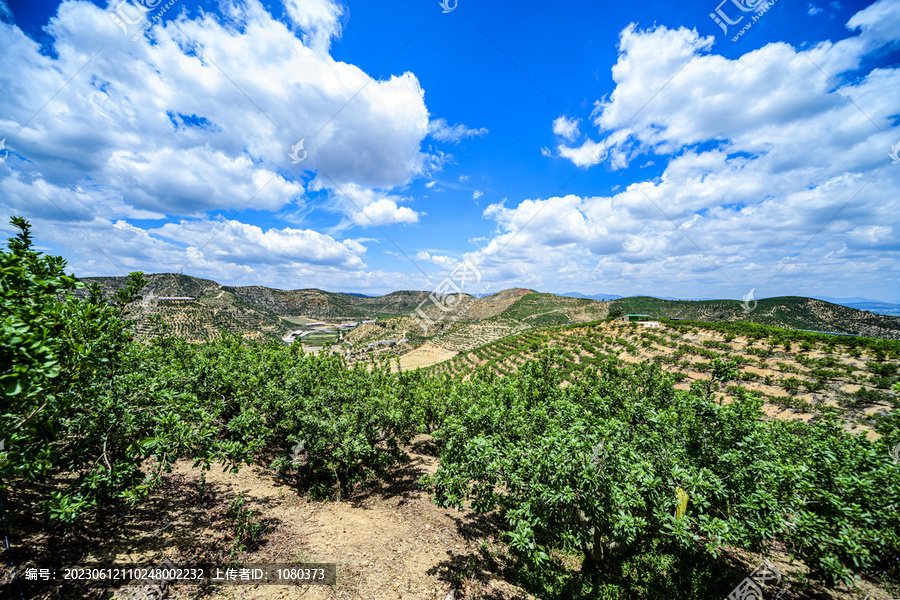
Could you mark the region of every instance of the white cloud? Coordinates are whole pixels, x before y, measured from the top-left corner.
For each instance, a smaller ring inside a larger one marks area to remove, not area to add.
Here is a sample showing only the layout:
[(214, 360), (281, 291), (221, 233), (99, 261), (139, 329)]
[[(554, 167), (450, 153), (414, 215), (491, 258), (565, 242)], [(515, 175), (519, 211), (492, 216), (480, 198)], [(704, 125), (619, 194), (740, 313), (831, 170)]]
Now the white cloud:
[[(335, 190), (329, 190), (332, 195), (332, 206), (334, 210), (348, 215), (351, 223), (363, 227), (415, 223), (419, 221), (420, 213), (406, 206), (401, 206), (401, 203), (413, 201), (409, 198), (353, 184), (346, 184)], [(313, 189), (324, 188), (325, 184), (318, 179), (313, 182)]]
[(608, 149), (605, 142), (595, 142), (588, 139), (580, 147), (574, 148), (563, 145), (558, 146), (559, 155), (572, 161), (576, 166), (583, 167), (593, 166), (602, 162), (606, 159), (608, 153)]
[(848, 29), (861, 31), (861, 37), (866, 43), (867, 51), (883, 44), (900, 40), (900, 7), (895, 0), (880, 0), (853, 15), (847, 24)]
[(484, 195), (482, 191), (480, 190), (475, 190), (472, 195), (472, 199), (476, 200), (483, 196)]
[(561, 116), (553, 121), (553, 130), (554, 134), (571, 143), (580, 135), (579, 126), (580, 119), (570, 119), (565, 116)]
[(807, 3), (807, 15), (814, 16), (823, 12), (823, 9), (811, 3)]
[(338, 4), (329, 0), (283, 0), (286, 11), (293, 23), (302, 30), (307, 46), (320, 53), (325, 53), (329, 51), (332, 38), (341, 38), (341, 28), (340, 17), (344, 9)]
[[(197, 216), (225, 209), (253, 208), (272, 211), (304, 202), (303, 170), (318, 171), (331, 187), (349, 184), (384, 189), (406, 185), (433, 160), (419, 149), (428, 131), (428, 114), (418, 80), (409, 73), (374, 82), (360, 69), (313, 50), (267, 12), (257, 0), (247, 0), (238, 7), (226, 1), (221, 4), (222, 18), (209, 14), (151, 27), (152, 42), (124, 37), (107, 12), (87, 1), (63, 2), (47, 29), (58, 55), (42, 56), (39, 46), (14, 25), (0, 24), (0, 49), (5, 71), (0, 87), (7, 99), (2, 117), (4, 129), (18, 133), (8, 136), (7, 146), (26, 159), (9, 165), (60, 188), (88, 187), (105, 190), (135, 209), (175, 216)], [(287, 12), (310, 41), (338, 36), (340, 8), (323, 0), (288, 1)], [(306, 161), (291, 166), (288, 152), (300, 138), (305, 138)], [(46, 102), (49, 90), (64, 90), (35, 115), (34, 110)]]
[[(446, 155), (421, 151), (430, 123), (420, 84), (411, 72), (374, 81), (360, 68), (329, 57), (329, 43), (341, 36), (342, 7), (326, 0), (285, 0), (286, 23), (274, 19), (258, 0), (222, 0), (217, 12), (156, 24), (134, 42), (110, 18), (110, 12), (86, 1), (63, 1), (45, 31), (54, 52), (45, 52), (8, 19), (0, 25), (0, 59), (4, 65), (0, 88), (5, 100), (0, 118), (11, 154), (0, 172), (0, 213), (25, 215), (55, 251), (64, 254), (79, 275), (122, 274), (132, 269), (153, 272), (179, 270), (191, 256), (188, 272), (227, 283), (248, 282), (290, 287), (329, 282), (359, 289), (402, 281), (399, 274), (363, 273), (366, 247), (359, 239), (343, 241), (305, 227), (302, 216), (312, 211), (309, 193), (327, 191), (326, 206), (345, 217), (337, 232), (350, 227), (415, 223), (424, 214), (402, 204), (411, 200), (392, 192), (426, 172), (439, 169)], [(241, 224), (239, 216), (223, 220), (215, 214), (244, 209), (287, 219), (295, 226)], [(307, 156), (301, 164), (291, 165), (290, 147), (303, 137)], [(356, 196), (356, 205), (340, 195), (343, 188)], [(143, 225), (139, 220), (171, 221), (167, 224)]]
[[(657, 163), (663, 172), (649, 181), (637, 181), (609, 196), (530, 199), (511, 206), (492, 204), (483, 212), (497, 227), (485, 249), (473, 254), (501, 287), (511, 284), (576, 289), (618, 281), (638, 282), (655, 293), (684, 291), (683, 282), (707, 287), (704, 296), (738, 297), (754, 286), (772, 293), (812, 293), (825, 286), (879, 289), (898, 280), (900, 198), (889, 191), (900, 186), (900, 169), (888, 169), (890, 140), (900, 139), (900, 128), (895, 124), (896, 98), (900, 96), (900, 68), (888, 66), (855, 73), (867, 56), (900, 38), (900, 26), (894, 27), (900, 2), (881, 0), (854, 16), (847, 25), (861, 34), (835, 43), (820, 42), (803, 53), (784, 43), (774, 43), (732, 59), (708, 53), (714, 41), (689, 30), (659, 27), (644, 32), (631, 25), (622, 32), (618, 59), (612, 71), (616, 86), (606, 100), (597, 102), (592, 118), (603, 140), (558, 146), (558, 153), (579, 167), (595, 164), (590, 155), (598, 150), (615, 169)], [(554, 120), (554, 131), (565, 132), (572, 119)], [(822, 70), (842, 82), (839, 91)]]
[(425, 187), (428, 188), (432, 188), (435, 186), (436, 182), (432, 180), (425, 184)]
[(416, 260), (430, 260), (430, 255), (428, 252), (424, 251), (420, 251), (415, 255)]
[(377, 226), (402, 223), (416, 223), (419, 219), (419, 214), (408, 207), (402, 206), (398, 206), (396, 202), (387, 198), (383, 198), (363, 207), (361, 212), (353, 215), (353, 221), (359, 226), (379, 225)]
[(545, 147), (541, 147), (541, 155), (545, 157), (550, 157), (552, 156), (552, 152), (549, 148)]
[(467, 183), (470, 178), (470, 176), (466, 175), (460, 175), (458, 179), (461, 183)]
[(461, 124), (457, 124), (453, 126), (448, 126), (446, 120), (441, 118), (429, 122), (428, 127), (428, 132), (432, 138), (438, 141), (457, 143), (464, 139), (476, 137), (481, 137), (489, 133), (488, 129), (484, 127), (477, 129), (471, 129)]
[(247, 285), (267, 285), (289, 289), (322, 285), (323, 281), (335, 286), (358, 280), (369, 281), (364, 258), (367, 249), (356, 240), (340, 241), (310, 229), (278, 228), (265, 229), (233, 220), (183, 220), (147, 230), (122, 219), (111, 221), (97, 218), (76, 224), (32, 216), (31, 220), (38, 240), (65, 241), (69, 266), (80, 276), (123, 275), (136, 270), (152, 273), (184, 271), (193, 275), (212, 279), (224, 284)]
[[(879, 1), (850, 20), (851, 26), (862, 28), (863, 34), (834, 43), (824, 42), (810, 48), (805, 55), (785, 43), (772, 43), (732, 60), (708, 53), (713, 38), (700, 38), (695, 31), (660, 28), (640, 32), (633, 25), (622, 31), (619, 59), (612, 72), (617, 85), (608, 100), (595, 104), (594, 123), (607, 135), (613, 167), (625, 167), (635, 155), (648, 152), (669, 155), (688, 145), (712, 141), (729, 144), (730, 150), (758, 154), (781, 154), (785, 163), (791, 163), (809, 147), (817, 147), (822, 157), (837, 157), (846, 151), (846, 139), (872, 130), (868, 115), (883, 129), (891, 128), (889, 91), (896, 86), (897, 72), (880, 68), (836, 91), (833, 80), (822, 73), (857, 69), (865, 53), (877, 47), (884, 36), (900, 37), (900, 24), (896, 30), (875, 29), (876, 16), (888, 12)], [(841, 161), (826, 164), (841, 171), (848, 166)], [(856, 104), (847, 101), (847, 96), (853, 97)]]
[(309, 229), (303, 230), (288, 228), (263, 230), (259, 227), (228, 219), (223, 223), (208, 221), (181, 221), (177, 223), (169, 223), (147, 232), (152, 235), (181, 243), (189, 249), (196, 249), (194, 262), (215, 260), (233, 264), (254, 264), (274, 266), (302, 264), (326, 265), (357, 269), (365, 266), (357, 253), (365, 248), (355, 242), (341, 243), (328, 236)]

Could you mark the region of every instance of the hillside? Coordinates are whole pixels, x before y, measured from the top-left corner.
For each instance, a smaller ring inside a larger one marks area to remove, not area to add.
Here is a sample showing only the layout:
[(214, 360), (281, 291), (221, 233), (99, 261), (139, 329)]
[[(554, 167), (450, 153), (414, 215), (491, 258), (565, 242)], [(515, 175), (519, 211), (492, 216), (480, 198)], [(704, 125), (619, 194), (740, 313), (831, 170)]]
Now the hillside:
[(778, 327), (852, 334), (891, 339), (900, 339), (900, 319), (886, 315), (880, 315), (820, 300), (792, 296), (761, 299), (755, 305), (751, 302), (748, 306), (754, 310), (745, 315), (741, 302), (734, 300), (716, 300), (694, 301), (664, 300), (645, 296), (616, 299), (610, 303), (610, 310), (618, 309), (625, 313), (643, 313), (655, 318), (678, 318), (703, 321), (744, 321)]
[(302, 315), (317, 319), (335, 319), (356, 318), (363, 315), (349, 305), (344, 295), (330, 293), (315, 289), (311, 289), (287, 291), (259, 286), (228, 287), (237, 297), (251, 305), (262, 307), (280, 316), (293, 316)]
[(658, 327), (643, 327), (618, 321), (604, 321), (518, 332), (463, 353), (431, 368), (432, 372), (465, 379), (477, 371), (491, 371), (502, 377), (512, 374), (523, 364), (548, 347), (559, 353), (557, 367), (572, 381), (607, 360), (629, 363), (652, 362), (659, 364), (680, 382), (676, 387), (686, 390), (691, 383), (709, 381), (714, 359), (736, 362), (734, 375), (721, 383), (721, 392), (726, 402), (732, 400), (739, 385), (766, 401), (766, 413), (773, 417), (808, 420), (827, 412), (844, 416), (850, 430), (871, 431), (871, 417), (900, 407), (900, 395), (890, 387), (899, 380), (896, 360), (884, 358), (900, 354), (900, 343), (785, 331), (766, 327), (739, 336), (719, 324), (706, 328), (702, 322), (668, 322)]
[[(181, 296), (198, 298), (218, 291), (223, 287), (214, 281), (176, 273), (145, 274), (148, 284), (142, 291), (145, 295), (164, 296), (172, 297)], [(112, 295), (119, 289), (126, 286), (128, 282), (128, 277), (87, 277), (78, 279), (88, 286), (95, 282), (101, 285), (104, 296)], [(86, 289), (75, 295), (87, 296)]]
[[(180, 274), (167, 273), (146, 275), (149, 282), (145, 290), (144, 310), (133, 312), (142, 333), (155, 335), (147, 319), (153, 314), (190, 340), (199, 341), (215, 335), (223, 327), (247, 337), (279, 338), (293, 327), (281, 317), (300, 317), (332, 323), (378, 317), (380, 325), (360, 327), (347, 338), (354, 343), (407, 338), (409, 342), (406, 352), (431, 341), (440, 353), (466, 351), (509, 334), (527, 329), (592, 321), (606, 317), (611, 311), (647, 314), (654, 318), (670, 318), (712, 322), (747, 322), (786, 328), (853, 334), (889, 339), (900, 339), (900, 318), (872, 313), (820, 300), (789, 296), (759, 300), (749, 314), (745, 314), (741, 303), (735, 300), (708, 300), (698, 301), (666, 300), (644, 296), (621, 298), (608, 302), (543, 293), (523, 288), (513, 288), (478, 298), (465, 294), (444, 298), (440, 307), (429, 292), (404, 290), (374, 297), (310, 289), (284, 290), (259, 286), (223, 286), (213, 281)], [(83, 278), (84, 283), (100, 282), (105, 295), (111, 294), (128, 282), (125, 277)], [(155, 297), (180, 296), (196, 298), (193, 302), (163, 303), (150, 312), (146, 305)], [(424, 313), (430, 322), (419, 319), (417, 309)]]

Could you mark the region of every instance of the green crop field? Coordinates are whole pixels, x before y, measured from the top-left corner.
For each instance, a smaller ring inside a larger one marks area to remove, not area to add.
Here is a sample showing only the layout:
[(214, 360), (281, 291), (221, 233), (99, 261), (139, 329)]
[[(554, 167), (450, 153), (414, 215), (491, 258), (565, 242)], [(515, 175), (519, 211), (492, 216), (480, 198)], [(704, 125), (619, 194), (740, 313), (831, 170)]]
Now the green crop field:
[[(137, 553), (131, 541), (143, 531), (173, 564), (226, 564), (288, 557), (301, 563), (308, 555), (296, 550), (317, 529), (336, 532), (328, 543), (346, 543), (356, 526), (373, 553), (433, 552), (446, 557), (448, 540), (461, 554), (446, 565), (464, 574), (457, 586), (475, 586), (476, 565), (484, 577), (503, 578), (521, 596), (551, 599), (630, 598), (721, 600), (763, 559), (778, 562), (799, 597), (840, 599), (848, 589), (895, 596), (900, 582), (900, 468), (892, 457), (900, 446), (900, 340), (807, 333), (744, 321), (666, 321), (652, 329), (607, 318), (588, 320), (593, 302), (518, 291), (481, 305), (482, 318), (450, 324), (411, 352), (438, 351), (437, 342), (462, 345), (454, 357), (427, 369), (398, 371), (394, 358), (408, 342), (379, 345), (353, 361), (338, 353), (305, 353), (300, 345), (244, 334), (240, 327), (276, 330), (284, 324), (274, 311), (223, 289), (183, 303), (158, 303), (159, 318), (137, 319), (140, 291), (149, 284), (140, 272), (106, 298), (101, 284), (84, 291), (64, 271), (65, 261), (33, 252), (27, 223), (13, 221), (20, 233), (0, 256), (4, 280), (18, 283), (1, 287), (4, 324), (2, 386), (0, 489), (9, 518), (10, 555), (23, 565), (97, 561), (99, 547), (112, 554)], [(32, 598), (106, 598), (126, 592), (127, 582), (109, 580), (92, 587), (27, 580), (22, 587)], [(359, 334), (394, 341), (411, 325), (400, 315)], [(359, 572), (341, 570), (327, 598), (337, 598), (360, 585)], [(566, 325), (540, 326), (528, 322), (552, 314), (566, 317)], [(204, 341), (188, 341), (203, 333), (204, 317), (222, 326)], [(9, 592), (14, 573), (5, 565), (0, 572), (0, 591)], [(169, 527), (190, 533), (186, 537), (159, 535)], [(159, 328), (150, 336), (135, 335), (144, 324)], [(698, 310), (722, 310), (714, 302)], [(309, 336), (318, 342), (336, 335)]]

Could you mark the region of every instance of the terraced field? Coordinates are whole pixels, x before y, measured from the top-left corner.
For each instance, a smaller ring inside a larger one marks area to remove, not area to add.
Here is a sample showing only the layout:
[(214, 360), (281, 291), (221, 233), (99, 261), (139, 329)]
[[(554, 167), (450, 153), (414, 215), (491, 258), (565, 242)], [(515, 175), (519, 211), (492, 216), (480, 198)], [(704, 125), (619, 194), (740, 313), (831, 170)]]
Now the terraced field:
[(248, 304), (235, 297), (230, 292), (220, 291), (215, 294), (210, 293), (205, 297), (190, 301), (153, 301), (134, 304), (125, 316), (135, 321), (134, 328), (139, 337), (144, 338), (168, 335), (184, 338), (189, 341), (200, 342), (218, 337), (222, 329), (239, 334), (246, 338), (263, 340), (280, 338), (291, 328), (291, 324), (272, 312)]
[[(808, 420), (829, 411), (843, 416), (850, 430), (864, 430), (873, 435), (868, 425), (871, 417), (900, 407), (900, 396), (890, 388), (898, 381), (899, 343), (891, 341), (870, 340), (873, 344), (860, 348), (858, 342), (862, 339), (789, 332), (794, 341), (782, 337), (784, 329), (764, 328), (770, 335), (760, 338), (760, 332), (739, 336), (697, 323), (669, 322), (656, 329), (609, 320), (576, 325), (519, 332), (459, 354), (447, 361), (431, 367), (433, 373), (466, 378), (477, 372), (492, 371), (501, 377), (511, 374), (526, 360), (549, 348), (556, 352), (556, 366), (573, 379), (609, 360), (631, 362), (654, 361), (678, 380), (677, 388), (686, 389), (692, 384), (716, 389), (724, 402), (730, 401), (741, 388), (765, 400), (767, 414), (774, 417)], [(716, 360), (733, 364), (733, 372), (720, 381), (711, 378)]]
[(749, 302), (746, 307), (736, 300), (717, 300), (699, 301), (665, 300), (644, 296), (616, 299), (610, 303), (610, 309), (628, 313), (644, 313), (656, 318), (681, 318), (704, 321), (739, 321), (793, 329), (827, 331), (891, 339), (900, 339), (900, 319), (809, 298), (790, 296), (763, 299)]

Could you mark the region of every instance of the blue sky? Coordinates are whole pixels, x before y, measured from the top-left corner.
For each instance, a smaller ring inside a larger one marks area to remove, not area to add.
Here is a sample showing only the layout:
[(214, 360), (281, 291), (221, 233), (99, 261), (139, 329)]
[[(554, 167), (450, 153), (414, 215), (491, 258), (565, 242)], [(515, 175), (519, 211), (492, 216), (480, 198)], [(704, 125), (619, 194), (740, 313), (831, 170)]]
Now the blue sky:
[(328, 0), (164, 0), (0, 1), (0, 87), (5, 102), (0, 111), (0, 214), (28, 217), (43, 251), (65, 255), (77, 276), (179, 271), (225, 283), (372, 293), (436, 287), (463, 260), (479, 272), (467, 293), (525, 287), (550, 292), (645, 294), (690, 298), (795, 295), (872, 298), (900, 303), (900, 166), (889, 156), (900, 151), (900, 1), (699, 0), (685, 3), (477, 3), (470, 0), (335, 3)]

